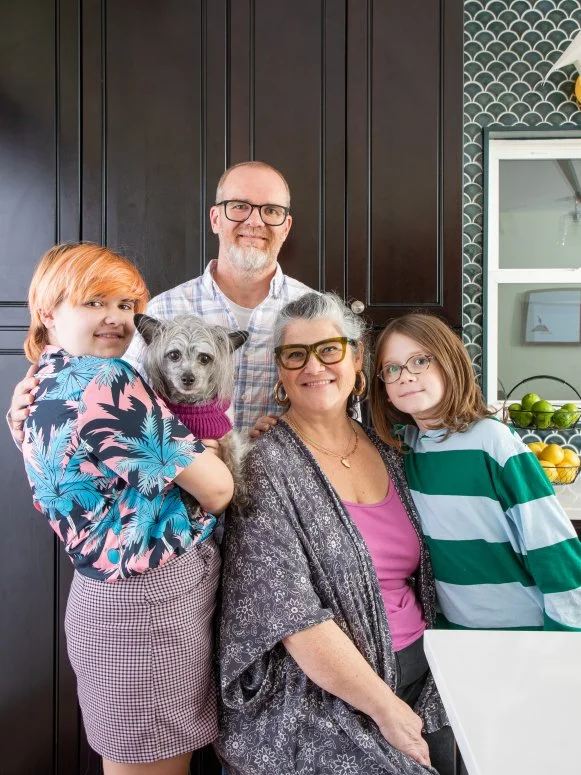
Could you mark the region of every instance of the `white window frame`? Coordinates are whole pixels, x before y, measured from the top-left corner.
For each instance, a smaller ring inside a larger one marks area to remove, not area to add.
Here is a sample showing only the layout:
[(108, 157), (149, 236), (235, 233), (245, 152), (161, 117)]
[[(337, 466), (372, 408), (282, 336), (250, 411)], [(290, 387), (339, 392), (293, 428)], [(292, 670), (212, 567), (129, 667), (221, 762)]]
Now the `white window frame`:
[[(504, 401), (498, 394), (498, 300), (499, 286), (503, 284), (520, 284), (530, 286), (535, 284), (570, 285), (581, 285), (581, 255), (579, 268), (554, 269), (550, 267), (540, 268), (501, 269), (499, 265), (499, 168), (501, 160), (554, 159), (581, 159), (581, 136), (578, 132), (576, 137), (535, 138), (533, 131), (525, 138), (506, 139), (511, 133), (490, 131), (486, 145), (485, 174), (485, 212), (486, 222), (485, 233), (483, 313), (484, 324), (483, 387), (487, 403), (499, 407)], [(566, 130), (560, 133), (556, 129), (552, 135), (565, 134)]]

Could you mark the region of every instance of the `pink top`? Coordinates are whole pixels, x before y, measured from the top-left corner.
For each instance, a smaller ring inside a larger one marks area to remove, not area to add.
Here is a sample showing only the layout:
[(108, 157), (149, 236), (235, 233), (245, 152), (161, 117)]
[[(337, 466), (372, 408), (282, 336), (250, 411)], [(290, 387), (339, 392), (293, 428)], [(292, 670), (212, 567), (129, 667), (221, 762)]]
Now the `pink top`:
[(407, 583), (407, 578), (415, 574), (420, 563), (420, 551), (419, 540), (402, 503), (394, 487), (391, 483), (388, 493), (384, 499), (374, 504), (358, 504), (345, 501), (343, 502), (365, 541), (373, 562), (378, 578), (392, 637), (394, 650), (399, 651), (408, 646), (420, 637), (424, 632), (426, 625), (421, 606), (412, 587)]

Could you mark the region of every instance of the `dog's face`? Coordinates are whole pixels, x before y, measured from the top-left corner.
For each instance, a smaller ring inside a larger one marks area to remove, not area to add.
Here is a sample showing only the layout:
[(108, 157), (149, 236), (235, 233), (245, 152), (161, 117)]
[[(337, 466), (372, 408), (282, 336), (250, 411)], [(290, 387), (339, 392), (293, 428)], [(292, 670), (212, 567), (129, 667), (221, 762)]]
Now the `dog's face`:
[(146, 342), (144, 365), (154, 390), (164, 398), (173, 403), (206, 403), (217, 396), (221, 399), (231, 399), (234, 382), (234, 369), (233, 352), (247, 340), (248, 333), (244, 331), (228, 332), (220, 326), (205, 324), (199, 317), (192, 315), (182, 315), (170, 320), (159, 321), (146, 315), (137, 314), (134, 319), (136, 327)]

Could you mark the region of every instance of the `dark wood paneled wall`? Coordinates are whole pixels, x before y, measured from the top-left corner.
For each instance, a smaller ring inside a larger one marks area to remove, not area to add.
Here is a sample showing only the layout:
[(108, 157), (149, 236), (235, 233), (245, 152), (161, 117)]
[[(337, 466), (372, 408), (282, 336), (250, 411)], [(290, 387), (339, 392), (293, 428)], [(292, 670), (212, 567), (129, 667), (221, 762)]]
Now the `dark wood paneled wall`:
[[(312, 286), (362, 300), (375, 327), (407, 308), (423, 306), (439, 311), (457, 326), (461, 319), (462, 2), (453, 0), (208, 0), (28, 0), (3, 6), (0, 39), (0, 402), (7, 407), (13, 386), (27, 368), (21, 349), (28, 318), (24, 300), (34, 264), (55, 241), (86, 239), (108, 244), (137, 259), (154, 294), (200, 273), (217, 248), (206, 214), (224, 166), (252, 157), (267, 160), (286, 173), (292, 190), (293, 229), (281, 255), (284, 270)], [(4, 741), (0, 775), (88, 775), (99, 770), (80, 732), (73, 677), (67, 659), (61, 624), (72, 570), (47, 526), (32, 507), (21, 461), (4, 428), (1, 473), (5, 511), (0, 549), (0, 725)], [(198, 757), (193, 769), (206, 775), (215, 767), (209, 753)]]

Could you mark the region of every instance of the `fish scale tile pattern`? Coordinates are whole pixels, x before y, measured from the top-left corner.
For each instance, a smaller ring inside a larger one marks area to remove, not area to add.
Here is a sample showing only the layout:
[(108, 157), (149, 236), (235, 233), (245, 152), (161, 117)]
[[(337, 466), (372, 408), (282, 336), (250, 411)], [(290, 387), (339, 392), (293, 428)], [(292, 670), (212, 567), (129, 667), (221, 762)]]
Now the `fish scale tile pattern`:
[[(483, 182), (482, 129), (487, 126), (508, 127), (581, 128), (581, 112), (573, 95), (575, 72), (573, 66), (568, 66), (546, 77), (549, 70), (581, 28), (581, 2), (575, 0), (467, 0), (464, 5), (464, 95), (463, 234), (463, 336), (477, 373), (481, 375), (482, 360), (483, 224)], [(550, 440), (581, 448), (581, 431), (552, 435)], [(526, 433), (526, 442), (536, 439), (535, 434)]]

